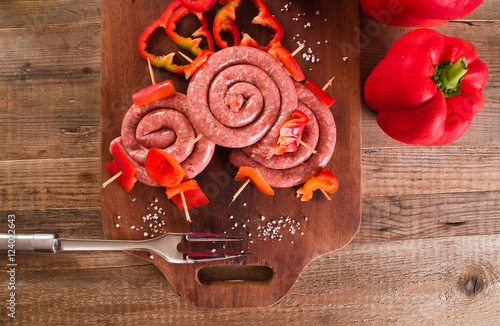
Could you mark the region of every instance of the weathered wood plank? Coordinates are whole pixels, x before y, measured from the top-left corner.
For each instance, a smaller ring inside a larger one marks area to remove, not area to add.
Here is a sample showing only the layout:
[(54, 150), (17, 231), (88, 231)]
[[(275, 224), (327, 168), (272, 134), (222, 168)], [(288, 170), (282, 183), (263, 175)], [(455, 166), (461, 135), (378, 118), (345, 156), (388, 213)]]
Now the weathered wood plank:
[(3, 209), (9, 210), (18, 209), (70, 208), (79, 207), (98, 207), (100, 203), (100, 158), (76, 158), (72, 159), (20, 160), (0, 161), (0, 194), (3, 204)]
[[(132, 256), (120, 253), (62, 253), (52, 257), (46, 271), (33, 270), (28, 266), (47, 264), (44, 254), (32, 254), (18, 255), (23, 267), (18, 269), (17, 278), (21, 284), (17, 304), (16, 322), (35, 323), (43, 316), (43, 322), (59, 322), (65, 324), (113, 324), (126, 321), (131, 324), (147, 321), (151, 324), (161, 324), (167, 321), (172, 325), (183, 324), (228, 325), (244, 323), (250, 325), (275, 325), (279, 324), (300, 325), (312, 322), (316, 325), (342, 325), (351, 324), (384, 325), (412, 325), (417, 318), (424, 325), (454, 325), (459, 324), (490, 325), (499, 324), (498, 305), (500, 298), (500, 236), (493, 235), (460, 237), (365, 244), (351, 244), (340, 251), (320, 257), (308, 266), (287, 296), (271, 307), (234, 310), (230, 309), (200, 310), (194, 308), (177, 296), (155, 268)], [(71, 260), (78, 270), (56, 267), (63, 259)], [(58, 297), (58, 309), (51, 309), (54, 297)], [(0, 296), (5, 297), (6, 287), (1, 287)], [(0, 281), (5, 282), (6, 275), (1, 274)], [(37, 300), (32, 299), (36, 292)]]
[(500, 192), (453, 193), (405, 196), (363, 197), (363, 218), (360, 230), (353, 242), (358, 243), (448, 237), (470, 235), (477, 235), (500, 234)]
[(101, 1), (97, 0), (65, 1), (66, 0), (26, 0), (22, 1), (0, 1), (0, 29), (7, 28), (23, 28), (33, 26), (41, 26), (61, 24), (77, 24), (100, 23), (100, 15)]
[(488, 191), (500, 191), (500, 148), (492, 146), (478, 147), (433, 147), (429, 148), (408, 146), (399, 148), (375, 148), (363, 150), (362, 176), (363, 190), (363, 196), (395, 196), (404, 195)]

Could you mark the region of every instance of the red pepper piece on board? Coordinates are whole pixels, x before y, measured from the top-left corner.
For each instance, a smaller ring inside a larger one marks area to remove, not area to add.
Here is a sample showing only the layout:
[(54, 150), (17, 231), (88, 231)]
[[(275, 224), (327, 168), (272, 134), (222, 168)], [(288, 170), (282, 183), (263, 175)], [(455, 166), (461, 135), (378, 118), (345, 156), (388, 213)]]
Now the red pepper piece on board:
[(145, 59), (149, 59), (151, 64), (157, 67), (162, 68), (174, 73), (180, 73), (184, 71), (185, 66), (180, 66), (173, 63), (173, 59), (175, 55), (174, 51), (173, 53), (162, 55), (155, 55), (151, 53), (147, 50), (148, 46), (148, 42), (151, 37), (158, 29), (162, 28), (166, 31), (166, 25), (168, 17), (177, 9), (182, 6), (181, 5), (179, 0), (174, 0), (164, 11), (160, 17), (152, 22), (141, 34), (138, 41), (138, 50), (140, 55)]
[(213, 5), (218, 1), (216, 0), (180, 0), (181, 4), (190, 11), (194, 12), (198, 12), (202, 13), (207, 11), (213, 7)]
[(185, 68), (184, 72), (186, 80), (187, 79), (189, 78), (197, 72), (205, 63), (208, 59), (213, 53), (212, 51), (208, 50), (204, 50)]
[(261, 192), (267, 195), (275, 195), (274, 191), (265, 180), (261, 174), (257, 169), (250, 167), (245, 166), (241, 166), (238, 171), (234, 179), (238, 181), (246, 181), (249, 179), (252, 184)]
[(280, 42), (273, 43), (268, 51), (269, 54), (279, 61), (292, 77), (297, 81), (301, 81), (305, 79), (305, 77), (300, 67), (293, 57), (289, 51), (282, 47)]
[[(203, 37), (207, 40), (209, 50), (213, 52), (214, 50), (214, 44), (212, 36), (208, 28), (207, 18), (206, 18), (205, 14), (197, 12), (191, 12), (185, 7), (181, 7), (175, 10), (167, 19), (165, 26), (166, 31), (168, 36), (175, 42), (180, 46), (190, 51), (194, 55), (198, 55), (202, 52), (202, 48), (199, 45)], [(190, 36), (196, 37), (194, 39), (190, 37), (184, 37), (175, 32), (176, 27), (176, 23), (183, 17), (191, 13), (194, 14), (199, 20), (202, 26)]]
[(441, 146), (455, 141), (463, 135), (471, 123), (475, 115), (480, 112), (484, 104), (483, 92), (488, 78), (488, 66), (478, 58), (478, 51), (472, 43), (456, 37), (448, 37), (430, 29), (416, 29), (404, 35), (390, 47), (384, 58), (372, 71), (365, 84), (364, 92), (366, 103), (377, 112), (377, 122), (385, 133), (396, 140), (409, 144), (425, 146)]
[(186, 204), (188, 210), (202, 206), (209, 203), (208, 199), (201, 189), (196, 181), (194, 179), (183, 182), (176, 186), (171, 188), (167, 188), (166, 193), (168, 199), (172, 199), (177, 206), (181, 211), (184, 211), (184, 208), (181, 195), (183, 192)]
[(292, 114), (291, 120), (286, 121), (280, 129), (280, 138), (279, 136), (277, 147), (274, 154), (279, 155), (283, 154), (287, 152), (292, 152), (297, 150), (298, 146), (297, 141), (301, 136), (305, 127), (309, 120), (306, 114), (299, 110), (295, 110)]
[(252, 24), (261, 25), (270, 29), (273, 31), (274, 35), (270, 42), (265, 46), (261, 46), (250, 36), (248, 34), (244, 35), (240, 45), (256, 47), (266, 52), (270, 49), (273, 44), (282, 40), (284, 33), (283, 27), (275, 17), (271, 15), (267, 6), (263, 0), (251, 0), (258, 11), (258, 15), (252, 19)]
[(318, 98), (326, 107), (330, 107), (335, 101), (331, 96), (322, 89), (316, 84), (309, 79), (305, 82), (305, 86), (307, 86)]
[(135, 183), (137, 180), (135, 176), (136, 172), (136, 168), (129, 160), (121, 147), (116, 143), (111, 147), (111, 153), (114, 160), (106, 163), (105, 166), (108, 172), (113, 176), (120, 172), (123, 172), (116, 180), (122, 187), (126, 192), (130, 192), (133, 188)]
[(240, 0), (229, 0), (231, 1), (226, 1), (224, 7), (220, 8), (216, 14), (214, 20), (213, 35), (215, 42), (219, 47), (223, 49), (229, 46), (227, 42), (222, 39), (221, 32), (228, 32), (231, 36), (233, 40), (232, 46), (236, 46), (240, 44), (240, 32), (238, 28), (235, 23), (236, 15), (236, 8), (239, 6)]
[(171, 155), (164, 151), (160, 149), (155, 148), (151, 148), (148, 152), (145, 161), (145, 166), (146, 172), (150, 178), (161, 185), (165, 187), (174, 187), (178, 185), (182, 180), (185, 174), (185, 173), (181, 166)]
[(360, 3), (362, 9), (369, 17), (378, 22), (386, 25), (404, 27), (429, 27), (441, 25), (451, 20), (459, 19), (468, 15), (481, 4), (483, 0), (417, 0), (361, 0)]
[(137, 106), (143, 105), (163, 99), (176, 94), (176, 90), (172, 81), (167, 79), (166, 81), (149, 86), (140, 90), (136, 92), (132, 95), (133, 103)]
[(334, 174), (330, 171), (324, 169), (316, 176), (312, 177), (305, 182), (302, 187), (297, 190), (297, 196), (302, 195), (301, 201), (309, 201), (313, 196), (313, 192), (318, 189), (331, 193), (336, 192), (340, 184)]

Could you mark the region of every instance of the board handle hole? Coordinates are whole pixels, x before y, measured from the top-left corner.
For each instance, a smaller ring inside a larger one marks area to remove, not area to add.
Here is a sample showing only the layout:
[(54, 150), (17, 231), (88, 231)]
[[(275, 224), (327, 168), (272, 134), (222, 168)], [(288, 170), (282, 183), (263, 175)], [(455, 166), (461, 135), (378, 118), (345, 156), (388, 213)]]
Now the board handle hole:
[(272, 269), (266, 266), (215, 266), (211, 267), (203, 267), (198, 271), (197, 276), (200, 283), (204, 285), (211, 285), (233, 283), (243, 283), (241, 284), (250, 283), (268, 283), (272, 280), (274, 273)]

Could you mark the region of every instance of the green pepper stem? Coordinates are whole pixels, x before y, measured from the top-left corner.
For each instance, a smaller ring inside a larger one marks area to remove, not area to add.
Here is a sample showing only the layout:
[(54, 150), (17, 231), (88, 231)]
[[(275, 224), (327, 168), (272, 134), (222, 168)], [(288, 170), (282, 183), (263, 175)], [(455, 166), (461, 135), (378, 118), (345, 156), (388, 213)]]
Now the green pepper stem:
[(460, 94), (460, 88), (463, 77), (468, 71), (468, 66), (467, 61), (465, 57), (462, 57), (454, 63), (450, 62), (442, 62), (438, 64), (435, 68), (435, 72), (433, 78), (438, 88), (444, 93), (445, 97), (450, 97), (457, 94)]

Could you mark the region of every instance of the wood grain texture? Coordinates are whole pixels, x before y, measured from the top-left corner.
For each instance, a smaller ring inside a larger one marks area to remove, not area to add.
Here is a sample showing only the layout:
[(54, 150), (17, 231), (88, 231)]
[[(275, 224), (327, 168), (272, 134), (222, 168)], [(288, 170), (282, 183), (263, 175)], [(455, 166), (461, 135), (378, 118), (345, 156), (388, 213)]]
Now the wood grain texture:
[[(26, 325), (57, 323), (64, 325), (86, 324), (135, 325), (142, 323), (180, 325), (192, 324), (215, 325), (306, 325), (414, 325), (416, 320), (425, 325), (500, 325), (499, 297), (499, 192), (493, 183), (498, 176), (489, 161), (498, 162), (498, 108), (500, 90), (498, 21), (500, 6), (499, 0), (486, 0), (477, 10), (465, 19), (438, 27), (439, 31), (452, 35), (464, 35), (475, 43), (490, 68), (485, 107), (462, 139), (444, 149), (441, 163), (437, 149), (412, 148), (388, 138), (377, 126), (374, 113), (363, 105), (363, 164), (368, 161), (369, 167), (363, 166), (363, 190), (363, 222), (359, 233), (350, 245), (337, 252), (320, 257), (308, 265), (288, 294), (274, 306), (262, 308), (206, 310), (195, 309), (178, 296), (154, 265), (132, 255), (117, 253), (38, 255), (19, 255), (17, 321), (9, 320), (5, 304), (0, 305), (0, 323)], [(102, 238), (99, 181), (80, 189), (79, 175), (84, 171), (100, 181), (99, 133), (78, 136), (60, 133), (62, 128), (99, 128), (99, 111), (100, 35), (94, 34), (78, 53), (78, 40), (88, 40), (88, 31), (100, 30), (101, 0), (68, 1), (54, 0), (10, 0), (0, 2), (0, 148), (2, 152), (0, 191), (0, 232), (4, 232), (8, 213), (18, 216), (17, 232), (56, 232), (65, 237)], [(407, 30), (380, 26), (382, 32), (367, 46), (361, 47), (361, 68), (363, 81), (389, 46)], [(470, 168), (480, 177), (470, 188), (462, 180), (462, 175), (449, 168), (450, 164), (461, 169), (467, 167), (468, 154), (475, 150)], [(380, 179), (375, 168), (378, 158), (385, 161), (378, 165), (388, 177), (386, 185), (391, 191), (379, 186)], [(0, 300), (7, 299), (7, 275), (4, 271), (0, 275)], [(418, 181), (414, 168), (433, 174), (437, 190), (428, 176)], [(59, 174), (61, 158), (72, 158), (71, 168)], [(64, 188), (58, 196), (43, 193), (44, 185), (49, 183), (51, 189)], [(364, 31), (369, 20), (361, 13), (359, 31)], [(303, 11), (294, 0), (290, 17)], [(323, 66), (309, 63), (312, 74)], [(387, 164), (391, 156), (395, 156), (397, 163)], [(316, 6), (307, 4), (312, 15)], [(483, 181), (487, 174), (491, 174), (492, 180)], [(31, 169), (26, 173), (25, 161)], [(405, 155), (398, 155), (400, 147)]]

